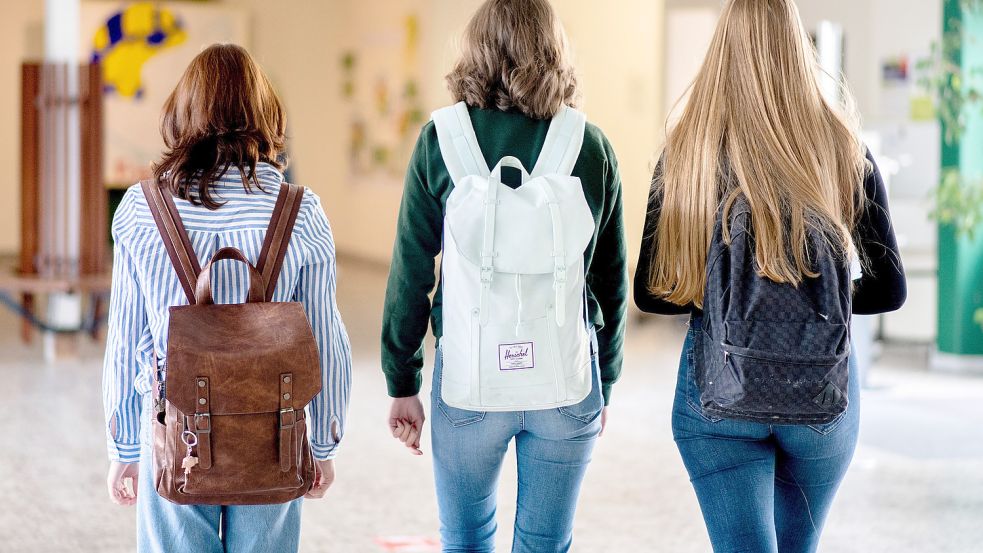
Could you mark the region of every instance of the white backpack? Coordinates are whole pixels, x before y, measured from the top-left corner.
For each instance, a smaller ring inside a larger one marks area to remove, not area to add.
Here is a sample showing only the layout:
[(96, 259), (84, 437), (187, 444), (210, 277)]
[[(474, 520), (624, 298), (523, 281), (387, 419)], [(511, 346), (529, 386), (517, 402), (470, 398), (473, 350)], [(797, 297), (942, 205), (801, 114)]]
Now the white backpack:
[[(594, 233), (594, 221), (579, 178), (571, 176), (583, 142), (586, 120), (583, 114), (565, 107), (551, 122), (540, 158), (530, 174), (516, 157), (505, 157), (490, 171), (478, 145), (467, 107), (463, 102), (433, 113), (442, 156), (455, 186), (445, 205), (442, 264), (443, 316), (441, 398), (452, 407), (481, 411), (535, 410), (572, 405), (585, 399), (592, 389), (591, 354), (586, 313), (584, 253)], [(500, 183), (503, 165), (521, 170), (523, 184), (516, 190)]]

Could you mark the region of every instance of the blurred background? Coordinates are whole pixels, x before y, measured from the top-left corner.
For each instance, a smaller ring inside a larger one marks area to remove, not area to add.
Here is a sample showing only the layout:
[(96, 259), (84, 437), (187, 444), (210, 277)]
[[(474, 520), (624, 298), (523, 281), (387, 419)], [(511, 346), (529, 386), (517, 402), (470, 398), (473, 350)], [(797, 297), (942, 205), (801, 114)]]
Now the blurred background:
[[(1, 0), (0, 27), (0, 366), (4, 448), (0, 453), (0, 551), (133, 551), (135, 511), (111, 505), (105, 490), (104, 424), (99, 389), (111, 250), (107, 228), (124, 189), (146, 176), (162, 147), (157, 127), (159, 109), (190, 59), (206, 44), (231, 41), (248, 47), (276, 84), (288, 111), (290, 179), (319, 193), (332, 223), (339, 254), (339, 300), (354, 345), (355, 384), (351, 421), (337, 465), (338, 482), (323, 501), (305, 503), (304, 552), (439, 551), (429, 454), (414, 458), (390, 438), (385, 423), (388, 403), (378, 361), (382, 298), (406, 163), (420, 128), (433, 109), (450, 103), (443, 79), (455, 59), (458, 37), (480, 0), (244, 0), (176, 1)], [(909, 280), (909, 303), (898, 313), (858, 319), (853, 330), (864, 377), (862, 432), (856, 458), (829, 519), (821, 552), (972, 553), (983, 549), (983, 231), (983, 0), (798, 0), (799, 9), (829, 75), (845, 74), (864, 119), (865, 138), (887, 178), (894, 220)], [(622, 383), (615, 387), (608, 431), (600, 441), (583, 492), (574, 545), (577, 552), (707, 552), (711, 550), (692, 489), (671, 439), (668, 419), (685, 320), (632, 313)], [(720, 0), (553, 0), (572, 42), (583, 93), (581, 108), (610, 138), (620, 159), (631, 257), (636, 257), (651, 172), (672, 115), (703, 57), (720, 10)], [(509, 549), (515, 491), (514, 462), (507, 462), (501, 490), (500, 545)]]

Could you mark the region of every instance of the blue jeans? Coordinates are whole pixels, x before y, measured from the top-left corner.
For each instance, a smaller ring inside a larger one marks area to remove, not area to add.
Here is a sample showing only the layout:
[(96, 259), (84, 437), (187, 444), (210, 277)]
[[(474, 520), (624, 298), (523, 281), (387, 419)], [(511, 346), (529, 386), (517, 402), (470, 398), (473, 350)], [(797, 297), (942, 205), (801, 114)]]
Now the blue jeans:
[(568, 551), (572, 542), (573, 519), (581, 485), (596, 439), (601, 429), (600, 416), (603, 404), (596, 363), (592, 363), (594, 375), (592, 391), (584, 401), (568, 407), (533, 411), (501, 412), (476, 412), (449, 407), (440, 398), (442, 360), (438, 349), (432, 389), (431, 426), (435, 478), (443, 552), (492, 553), (496, 528), (496, 495), (502, 463), (509, 444), (514, 438), (518, 465), (518, 493), (512, 552), (547, 553)]
[[(151, 425), (156, 423), (145, 416), (143, 422), (142, 442), (137, 499), (137, 553), (164, 553), (183, 552), (206, 553), (289, 553), (298, 551), (302, 499), (283, 504), (254, 506), (224, 506), (198, 505), (186, 506), (174, 504), (160, 497), (156, 490), (153, 470)], [(148, 416), (151, 412), (150, 402), (145, 400), (143, 413)]]
[(693, 363), (693, 332), (699, 332), (700, 324), (694, 319), (687, 334), (680, 362), (672, 420), (673, 435), (698, 498), (715, 553), (810, 553), (816, 551), (822, 528), (834, 497), (851, 461), (857, 441), (859, 422), (859, 381), (854, 360), (850, 361), (849, 408), (843, 415), (826, 425), (774, 425), (708, 417), (701, 410)]

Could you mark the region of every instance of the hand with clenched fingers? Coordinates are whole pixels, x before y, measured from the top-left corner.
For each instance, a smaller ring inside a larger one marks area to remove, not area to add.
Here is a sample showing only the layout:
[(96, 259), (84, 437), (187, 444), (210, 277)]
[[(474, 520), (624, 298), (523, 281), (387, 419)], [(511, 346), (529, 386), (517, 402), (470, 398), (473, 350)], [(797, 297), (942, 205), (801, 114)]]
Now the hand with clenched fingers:
[(389, 419), (389, 427), (393, 437), (399, 439), (415, 455), (422, 455), (423, 453), (420, 447), (422, 430), (425, 419), (423, 406), (418, 396), (414, 395), (410, 397), (398, 398), (393, 398)]
[(315, 461), (315, 476), (314, 483), (310, 491), (304, 497), (307, 499), (320, 499), (324, 497), (328, 489), (333, 483), (335, 479), (335, 472), (333, 459), (327, 460)]
[[(112, 501), (118, 505), (125, 506), (130, 506), (135, 505), (137, 497), (138, 482), (139, 474), (139, 463), (122, 463), (118, 461), (112, 461), (109, 468), (107, 479), (107, 485), (109, 494)], [(127, 485), (127, 480), (129, 480), (129, 488)]]

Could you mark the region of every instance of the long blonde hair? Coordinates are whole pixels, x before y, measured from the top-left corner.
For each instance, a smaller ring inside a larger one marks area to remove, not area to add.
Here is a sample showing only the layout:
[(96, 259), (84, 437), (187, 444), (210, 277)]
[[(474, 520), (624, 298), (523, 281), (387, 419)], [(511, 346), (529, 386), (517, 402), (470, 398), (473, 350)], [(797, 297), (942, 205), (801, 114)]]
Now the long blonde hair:
[(497, 109), (503, 111), (514, 109), (533, 119), (551, 119), (565, 105), (575, 107), (579, 91), (564, 29), (548, 0), (486, 0), (478, 9), (468, 25), (463, 39), (461, 56), (447, 78), (449, 89), (456, 101), (463, 101), (473, 107)]
[(729, 242), (728, 213), (736, 200), (745, 199), (750, 208), (758, 274), (780, 283), (799, 284), (804, 278), (818, 276), (811, 270), (807, 234), (810, 228), (818, 230), (845, 256), (852, 248), (851, 236), (864, 201), (863, 178), (868, 166), (849, 92), (843, 89), (844, 106), (832, 106), (821, 91), (819, 60), (792, 0), (730, 0), (725, 6), (702, 67), (691, 88), (691, 95), (678, 123), (670, 130), (663, 155), (663, 170), (652, 191), (663, 196), (648, 285), (652, 293), (676, 304), (702, 306), (707, 258), (718, 210), (723, 202), (724, 237)]

